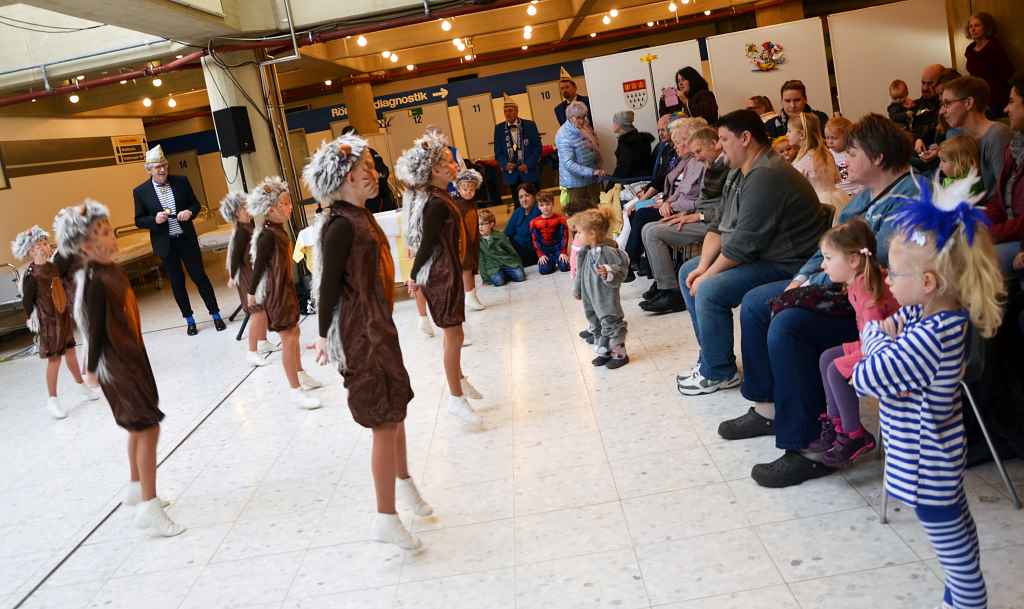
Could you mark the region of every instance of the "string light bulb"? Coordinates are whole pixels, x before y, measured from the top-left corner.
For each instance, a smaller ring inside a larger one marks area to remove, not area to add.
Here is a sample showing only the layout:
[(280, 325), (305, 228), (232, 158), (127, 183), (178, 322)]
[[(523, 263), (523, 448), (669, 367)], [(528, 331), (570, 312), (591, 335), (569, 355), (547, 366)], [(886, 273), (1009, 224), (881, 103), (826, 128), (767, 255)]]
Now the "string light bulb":
[(142, 104), (147, 108), (152, 106), (152, 100), (148, 97), (144, 97), (142, 101)]
[(361, 47), (363, 47), (367, 46), (368, 42), (366, 38), (364, 36), (360, 35), (357, 39), (357, 45)]
[(445, 19), (441, 21), (441, 26), (442, 30), (446, 32), (451, 30), (452, 29), (452, 25), (450, 21), (447, 19)]

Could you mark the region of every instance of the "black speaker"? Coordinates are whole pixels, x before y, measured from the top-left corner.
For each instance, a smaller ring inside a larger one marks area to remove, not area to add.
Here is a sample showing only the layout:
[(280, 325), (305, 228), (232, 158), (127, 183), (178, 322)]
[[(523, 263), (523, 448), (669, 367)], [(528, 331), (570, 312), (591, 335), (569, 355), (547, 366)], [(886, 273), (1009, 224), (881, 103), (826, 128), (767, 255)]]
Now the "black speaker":
[(235, 157), (243, 153), (249, 153), (254, 151), (252, 132), (246, 108), (241, 106), (234, 106), (221, 109), (213, 112), (213, 116), (216, 134), (219, 142), (222, 157)]

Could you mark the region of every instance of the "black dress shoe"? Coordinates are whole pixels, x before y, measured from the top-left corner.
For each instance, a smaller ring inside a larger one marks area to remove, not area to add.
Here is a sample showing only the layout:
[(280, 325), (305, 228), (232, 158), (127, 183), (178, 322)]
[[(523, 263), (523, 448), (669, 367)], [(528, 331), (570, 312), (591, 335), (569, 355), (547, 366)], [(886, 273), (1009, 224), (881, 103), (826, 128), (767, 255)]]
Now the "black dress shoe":
[(647, 301), (651, 300), (656, 297), (659, 292), (656, 281), (652, 283), (648, 290), (642, 294), (642, 300)]
[(660, 314), (680, 312), (686, 310), (686, 306), (681, 294), (678, 290), (659, 290), (659, 292), (654, 298), (641, 303), (640, 306), (643, 310), (651, 313)]
[(212, 320), (214, 321), (214, 325), (217, 331), (222, 331), (226, 330), (226, 324), (222, 318)]
[(188, 336), (194, 336), (198, 334), (198, 330), (196, 325), (194, 324), (187, 324), (187, 328), (186, 332)]

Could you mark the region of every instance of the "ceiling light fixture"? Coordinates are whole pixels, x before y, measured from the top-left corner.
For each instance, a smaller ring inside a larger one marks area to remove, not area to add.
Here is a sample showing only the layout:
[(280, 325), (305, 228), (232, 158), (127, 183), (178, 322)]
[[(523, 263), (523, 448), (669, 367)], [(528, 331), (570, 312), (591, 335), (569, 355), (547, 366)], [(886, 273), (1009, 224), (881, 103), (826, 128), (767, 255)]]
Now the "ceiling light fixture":
[(368, 43), (367, 40), (364, 36), (360, 35), (357, 39), (357, 45), (361, 47), (365, 47)]
[(119, 84), (124, 85), (128, 83), (129, 82), (125, 79), (122, 79)]
[(172, 97), (168, 100), (167, 104), (170, 108), (174, 108), (178, 105), (177, 104), (176, 100)]
[(69, 96), (69, 100), (72, 104), (76, 104), (80, 101), (80, 97), (76, 94), (71, 94), (73, 95)]
[(674, 13), (679, 9), (675, 3), (676, 2), (670, 2), (668, 6), (668, 8), (669, 12)]
[(407, 71), (413, 71), (415, 70), (415, 66), (412, 64), (407, 64), (406, 67)]
[(535, 16), (537, 12), (537, 9), (535, 5), (532, 4), (528, 6), (527, 10), (527, 14), (530, 16)]
[(160, 87), (162, 84), (162, 79), (158, 78), (154, 78), (152, 81), (152, 85), (155, 87)]
[(684, 5), (688, 5), (690, 2), (690, 0), (682, 0), (682, 2)]
[(464, 60), (468, 62), (473, 60), (475, 56), (473, 55), (465, 55), (464, 58)]
[(616, 18), (618, 16), (619, 12), (616, 8), (612, 8), (609, 12), (609, 13), (612, 18)]
[(521, 48), (521, 50), (525, 51), (529, 49), (528, 45), (522, 45)]
[(646, 24), (649, 28), (654, 26), (655, 25), (653, 21), (648, 21)]
[(452, 29), (452, 25), (450, 21), (447, 19), (445, 19), (441, 21), (441, 26), (442, 30), (446, 32), (451, 30)]
[(397, 63), (399, 59), (398, 55), (393, 53), (390, 56), (390, 61), (393, 63)]
[(383, 58), (387, 59), (391, 56), (391, 52), (388, 50), (384, 50), (381, 54)]
[(36, 103), (37, 101), (37, 99), (36, 98), (32, 98), (31, 101), (31, 103)]
[(183, 59), (184, 55), (182, 54), (177, 54), (176, 57), (176, 59)]
[(530, 30), (524, 30), (523, 34), (523, 38), (529, 41), (532, 37), (532, 31)]
[(607, 15), (605, 15), (602, 19), (602, 23), (606, 25), (609, 25), (611, 22), (611, 18)]
[(324, 85), (330, 87), (333, 83), (334, 82), (330, 79), (328, 79), (324, 81)]
[(78, 75), (77, 78), (78, 81), (84, 80), (85, 79), (85, 75)]
[(595, 38), (597, 37), (597, 33), (596, 32), (592, 32), (590, 35), (591, 38)]
[(710, 10), (705, 10), (704, 13), (705, 16), (710, 16), (712, 13), (712, 11)]
[(152, 101), (150, 98), (147, 97), (143, 98), (142, 103), (147, 108), (152, 106)]

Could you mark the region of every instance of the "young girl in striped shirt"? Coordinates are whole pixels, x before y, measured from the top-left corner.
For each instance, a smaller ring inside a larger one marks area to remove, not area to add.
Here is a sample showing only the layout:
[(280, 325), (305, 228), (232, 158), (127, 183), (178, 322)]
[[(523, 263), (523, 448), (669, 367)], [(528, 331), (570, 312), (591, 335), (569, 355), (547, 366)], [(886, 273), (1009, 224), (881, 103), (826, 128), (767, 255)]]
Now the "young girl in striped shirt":
[(983, 216), (971, 207), (970, 182), (946, 189), (921, 181), (921, 198), (911, 201), (901, 214), (902, 233), (894, 237), (889, 254), (890, 268), (887, 281), (901, 308), (886, 320), (869, 322), (860, 335), (864, 357), (855, 368), (852, 382), (859, 394), (879, 397), (881, 429), (886, 450), (885, 491), (914, 509), (946, 574), (943, 609), (986, 609), (987, 599), (976, 530), (963, 490), (966, 446), (959, 385), (964, 371), (968, 323), (985, 338), (994, 335), (1002, 319), (1003, 281)]

